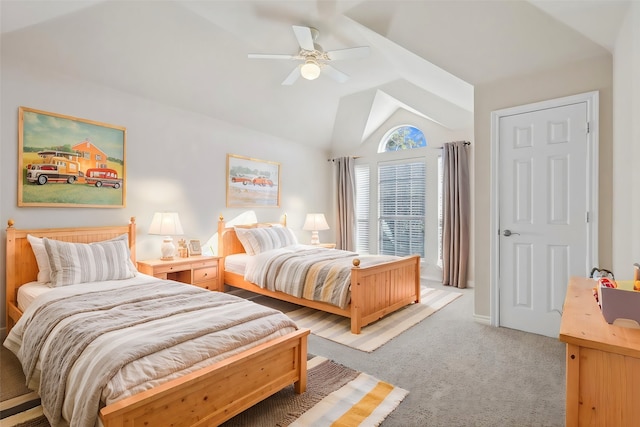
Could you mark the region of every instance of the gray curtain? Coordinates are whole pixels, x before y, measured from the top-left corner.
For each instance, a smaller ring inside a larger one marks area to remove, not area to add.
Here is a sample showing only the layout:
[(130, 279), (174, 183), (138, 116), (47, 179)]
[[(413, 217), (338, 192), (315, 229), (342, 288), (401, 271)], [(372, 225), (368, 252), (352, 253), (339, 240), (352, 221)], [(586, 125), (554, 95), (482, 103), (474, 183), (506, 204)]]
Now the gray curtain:
[(466, 147), (468, 143), (461, 141), (443, 144), (443, 235), (442, 239), (443, 257), (443, 284), (460, 288), (466, 288), (467, 284), (469, 249), (470, 195), (470, 188), (468, 158)]
[(337, 171), (337, 219), (336, 248), (346, 250), (355, 251), (355, 183), (354, 160), (352, 157), (342, 157), (334, 159), (334, 163)]

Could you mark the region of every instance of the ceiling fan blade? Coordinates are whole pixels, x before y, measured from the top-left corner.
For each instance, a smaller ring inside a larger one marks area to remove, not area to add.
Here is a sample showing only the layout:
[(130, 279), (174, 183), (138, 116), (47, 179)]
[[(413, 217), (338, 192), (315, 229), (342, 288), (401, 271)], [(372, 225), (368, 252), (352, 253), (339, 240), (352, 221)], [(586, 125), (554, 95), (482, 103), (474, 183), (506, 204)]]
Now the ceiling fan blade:
[(312, 30), (308, 27), (297, 26), (293, 25), (293, 30), (301, 48), (305, 50), (311, 51), (315, 50), (314, 42), (311, 31)]
[(370, 51), (369, 46), (363, 46), (359, 47), (348, 48), (326, 52), (330, 60), (334, 60), (353, 59), (365, 57), (369, 55)]
[(287, 77), (281, 84), (284, 85), (291, 85), (296, 81), (297, 81), (300, 76), (300, 72), (299, 67), (295, 67), (292, 71)]
[(339, 71), (331, 66), (327, 64), (324, 64), (322, 68), (322, 72), (327, 74), (329, 76), (335, 80), (340, 83), (342, 83), (346, 82), (349, 78), (349, 76)]
[(287, 59), (292, 60), (290, 59), (295, 59), (295, 55), (281, 54), (251, 54), (251, 53), (247, 55), (249, 59)]

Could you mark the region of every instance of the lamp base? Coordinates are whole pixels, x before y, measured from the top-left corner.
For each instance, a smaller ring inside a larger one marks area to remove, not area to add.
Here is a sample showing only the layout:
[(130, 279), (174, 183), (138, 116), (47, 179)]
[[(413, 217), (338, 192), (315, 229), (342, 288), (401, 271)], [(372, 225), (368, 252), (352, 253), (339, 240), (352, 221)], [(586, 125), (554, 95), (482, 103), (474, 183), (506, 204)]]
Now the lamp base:
[(173, 243), (173, 239), (168, 236), (163, 239), (163, 242), (161, 246), (161, 253), (162, 255), (160, 259), (165, 261), (172, 260), (174, 259), (175, 251), (175, 246)]
[(319, 232), (314, 230), (313, 232), (312, 230), (311, 245), (319, 245), (320, 243), (319, 236)]

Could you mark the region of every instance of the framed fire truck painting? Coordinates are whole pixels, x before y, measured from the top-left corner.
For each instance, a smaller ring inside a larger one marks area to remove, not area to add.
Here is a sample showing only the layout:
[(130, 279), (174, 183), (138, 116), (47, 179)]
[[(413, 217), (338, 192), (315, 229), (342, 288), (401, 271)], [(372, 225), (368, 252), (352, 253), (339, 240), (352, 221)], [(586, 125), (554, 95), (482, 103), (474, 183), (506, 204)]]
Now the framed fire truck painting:
[(227, 207), (280, 207), (280, 164), (275, 162), (255, 159), (237, 155), (227, 154), (227, 175), (226, 179), (227, 183)]
[(125, 160), (126, 128), (85, 119), (37, 110), (20, 106), (19, 117), (18, 206), (31, 207), (76, 207), (123, 208), (126, 204), (126, 167)]

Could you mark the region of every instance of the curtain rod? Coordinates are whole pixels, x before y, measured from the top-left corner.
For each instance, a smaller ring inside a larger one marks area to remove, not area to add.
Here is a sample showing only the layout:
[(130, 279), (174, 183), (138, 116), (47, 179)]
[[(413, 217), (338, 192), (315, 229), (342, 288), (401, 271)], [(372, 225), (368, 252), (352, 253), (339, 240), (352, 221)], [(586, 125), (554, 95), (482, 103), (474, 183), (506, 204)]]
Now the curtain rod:
[[(471, 142), (467, 141), (464, 141), (464, 145), (467, 146), (471, 145)], [(438, 149), (442, 149), (445, 147), (435, 147)]]
[[(337, 161), (337, 158), (330, 158), (326, 160), (330, 162), (335, 162), (336, 159)], [(471, 145), (471, 142), (467, 141), (464, 141), (464, 145), (467, 146)], [(361, 156), (349, 156), (352, 158), (355, 159), (359, 158)], [(437, 149), (441, 149), (444, 147), (433, 147)], [(350, 157), (348, 156), (346, 156), (346, 157)]]
[[(339, 158), (330, 158), (326, 160), (329, 162), (334, 162)], [(359, 156), (344, 156), (347, 157), (351, 157), (352, 159), (356, 159), (361, 157)]]

